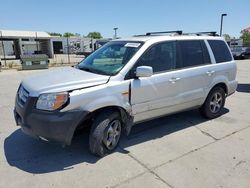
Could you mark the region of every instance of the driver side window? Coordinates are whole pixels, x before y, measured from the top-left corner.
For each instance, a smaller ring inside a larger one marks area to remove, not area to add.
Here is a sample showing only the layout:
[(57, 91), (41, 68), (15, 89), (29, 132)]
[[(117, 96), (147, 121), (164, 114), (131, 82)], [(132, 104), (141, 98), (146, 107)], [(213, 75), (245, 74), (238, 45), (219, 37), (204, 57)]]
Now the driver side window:
[(139, 59), (136, 63), (135, 65), (130, 72), (130, 76), (126, 76), (127, 78), (129, 77), (133, 77), (133, 73), (134, 74), (137, 67), (142, 66), (149, 66), (153, 68), (153, 70), (154, 74), (158, 73), (165, 72), (169, 71), (175, 68), (176, 62), (176, 41), (167, 41), (169, 42), (164, 42), (156, 44), (150, 47), (144, 53)]

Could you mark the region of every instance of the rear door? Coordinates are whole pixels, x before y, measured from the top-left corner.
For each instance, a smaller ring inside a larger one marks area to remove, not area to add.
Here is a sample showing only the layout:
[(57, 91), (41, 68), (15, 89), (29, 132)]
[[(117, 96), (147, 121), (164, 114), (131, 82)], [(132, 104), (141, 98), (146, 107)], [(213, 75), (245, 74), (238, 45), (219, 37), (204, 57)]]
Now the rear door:
[(178, 53), (181, 59), (178, 63), (177, 61), (176, 70), (180, 70), (179, 72), (179, 76), (181, 79), (180, 83), (181, 85), (180, 96), (180, 100), (183, 109), (198, 106), (202, 104), (206, 95), (206, 90), (209, 86), (212, 81), (212, 77), (214, 76), (213, 64), (211, 62), (207, 48), (205, 42), (202, 40), (182, 40), (178, 42)]

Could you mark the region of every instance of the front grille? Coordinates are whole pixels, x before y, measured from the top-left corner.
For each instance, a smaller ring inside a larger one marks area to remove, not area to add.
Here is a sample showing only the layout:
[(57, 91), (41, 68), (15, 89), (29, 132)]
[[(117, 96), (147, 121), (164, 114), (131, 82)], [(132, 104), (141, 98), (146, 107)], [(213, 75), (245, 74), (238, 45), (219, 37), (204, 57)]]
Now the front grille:
[(29, 96), (29, 93), (21, 84), (17, 93), (17, 97), (18, 103), (22, 106), (24, 106)]

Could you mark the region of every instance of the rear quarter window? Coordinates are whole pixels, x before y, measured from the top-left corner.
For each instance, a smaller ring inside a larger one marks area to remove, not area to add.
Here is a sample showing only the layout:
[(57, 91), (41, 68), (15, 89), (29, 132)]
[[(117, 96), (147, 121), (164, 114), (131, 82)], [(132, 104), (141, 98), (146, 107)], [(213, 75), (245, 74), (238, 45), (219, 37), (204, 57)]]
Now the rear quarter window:
[(232, 57), (228, 47), (226, 43), (224, 41), (220, 40), (208, 40), (208, 42), (213, 52), (216, 62), (217, 63), (221, 63), (225, 62), (232, 61)]

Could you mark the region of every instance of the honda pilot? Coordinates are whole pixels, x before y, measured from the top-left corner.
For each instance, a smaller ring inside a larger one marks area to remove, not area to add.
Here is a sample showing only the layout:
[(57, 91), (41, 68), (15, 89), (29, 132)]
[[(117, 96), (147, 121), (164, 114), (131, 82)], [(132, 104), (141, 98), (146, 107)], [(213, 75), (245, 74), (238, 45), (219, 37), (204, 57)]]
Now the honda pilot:
[(149, 33), (124, 39), (116, 39), (104, 45), (75, 66), (71, 67), (49, 70), (39, 74), (27, 77), (22, 81), (17, 91), (14, 114), (17, 125), (21, 126), (23, 132), (33, 137), (45, 140), (58, 142), (69, 146), (75, 131), (86, 126), (90, 126), (89, 141), (90, 152), (99, 156), (103, 156), (115, 150), (118, 144), (122, 134), (129, 134), (133, 125), (145, 121), (186, 110), (198, 108), (203, 116), (210, 119), (220, 117), (226, 98), (235, 92), (237, 86), (236, 75), (236, 64), (228, 46), (224, 39), (212, 33), (185, 34), (177, 31), (167, 35), (160, 33)]

